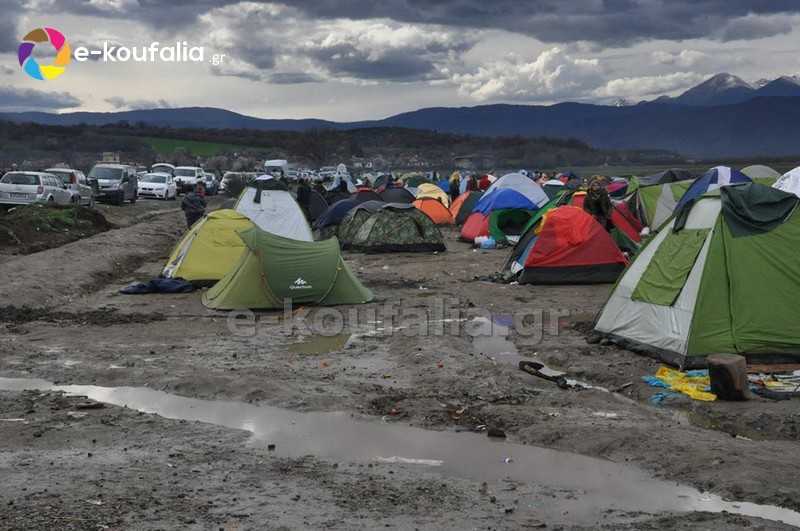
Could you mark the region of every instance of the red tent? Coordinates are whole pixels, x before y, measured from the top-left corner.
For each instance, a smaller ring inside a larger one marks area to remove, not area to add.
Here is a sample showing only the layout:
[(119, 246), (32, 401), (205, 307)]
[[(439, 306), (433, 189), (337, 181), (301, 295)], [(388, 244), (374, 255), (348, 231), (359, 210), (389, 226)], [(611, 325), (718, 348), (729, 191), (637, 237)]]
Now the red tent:
[[(611, 221), (615, 228), (626, 235), (632, 241), (638, 243), (641, 241), (640, 231), (642, 230), (641, 224), (635, 221), (626, 206), (624, 214), (621, 208), (622, 203), (614, 206), (611, 217)], [(573, 194), (570, 203), (571, 205), (582, 209), (586, 193), (584, 192), (577, 192)]]
[(541, 231), (527, 255), (522, 258), (523, 269), (519, 278), (519, 283), (552, 284), (573, 284), (614, 283), (628, 262), (608, 232), (590, 215), (581, 208), (570, 206), (563, 206), (549, 212), (546, 216)]
[(489, 236), (489, 215), (485, 215), (479, 212), (473, 212), (467, 219), (462, 227), (460, 235), (461, 239), (472, 243), (478, 236)]

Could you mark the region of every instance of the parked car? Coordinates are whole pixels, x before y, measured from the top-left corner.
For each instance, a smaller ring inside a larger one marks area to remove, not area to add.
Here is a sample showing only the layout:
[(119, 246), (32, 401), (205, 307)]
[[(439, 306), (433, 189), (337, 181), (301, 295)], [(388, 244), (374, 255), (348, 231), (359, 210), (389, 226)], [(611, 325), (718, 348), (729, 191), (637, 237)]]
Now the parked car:
[(204, 178), (203, 170), (199, 167), (185, 166), (180, 166), (175, 168), (175, 172), (174, 174), (179, 193), (184, 193), (192, 190), (198, 182), (202, 182)]
[(219, 186), (220, 184), (216, 176), (213, 171), (204, 170), (204, 182), (207, 195), (216, 195), (219, 191)]
[(138, 184), (138, 194), (142, 197), (150, 197), (158, 199), (173, 200), (177, 197), (177, 187), (173, 176), (166, 173), (157, 173), (151, 172), (140, 177)]
[(128, 199), (132, 204), (136, 202), (138, 195), (138, 177), (135, 168), (127, 165), (106, 163), (98, 163), (89, 171), (89, 182), (96, 182), (96, 199), (99, 201), (106, 201), (117, 205), (121, 205)]
[(11, 205), (23, 205), (38, 202), (43, 202), (51, 204), (68, 205), (72, 202), (72, 192), (68, 190), (59, 177), (45, 172), (13, 171), (5, 174), (0, 180), (0, 204)]
[(151, 166), (150, 173), (166, 173), (170, 175), (174, 176), (175, 172), (175, 166), (171, 164), (167, 163), (156, 163)]
[(74, 169), (64, 168), (52, 168), (44, 171), (60, 178), (63, 184), (66, 185), (71, 194), (71, 202), (75, 204), (81, 204), (93, 208), (95, 204), (95, 193), (86, 176), (82, 171)]

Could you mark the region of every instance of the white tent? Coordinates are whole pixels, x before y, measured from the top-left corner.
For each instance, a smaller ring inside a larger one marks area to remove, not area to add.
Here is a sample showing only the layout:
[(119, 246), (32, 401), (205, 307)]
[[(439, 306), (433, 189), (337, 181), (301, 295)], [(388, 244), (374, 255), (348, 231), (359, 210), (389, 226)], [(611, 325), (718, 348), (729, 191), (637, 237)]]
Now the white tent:
[(800, 167), (796, 167), (779, 178), (773, 185), (773, 187), (789, 193), (792, 193), (800, 197)]
[(485, 196), (496, 190), (507, 189), (513, 190), (523, 195), (539, 208), (549, 202), (549, 198), (540, 186), (526, 176), (519, 173), (511, 173), (503, 176), (495, 181), (485, 192)]
[[(256, 187), (246, 187), (238, 199), (235, 210), (246, 216), (262, 230), (284, 237), (302, 241), (313, 241), (312, 231), (300, 207), (290, 193), (285, 190), (260, 190), (260, 198)], [(262, 181), (270, 179), (258, 179)]]

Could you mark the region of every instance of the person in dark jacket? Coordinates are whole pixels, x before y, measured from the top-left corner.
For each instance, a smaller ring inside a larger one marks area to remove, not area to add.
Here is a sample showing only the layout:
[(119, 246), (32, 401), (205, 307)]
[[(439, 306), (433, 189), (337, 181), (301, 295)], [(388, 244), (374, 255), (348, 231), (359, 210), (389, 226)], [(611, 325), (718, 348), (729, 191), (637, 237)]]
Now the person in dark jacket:
[(198, 183), (196, 186), (194, 191), (190, 192), (185, 195), (181, 204), (181, 207), (184, 212), (187, 224), (188, 227), (192, 227), (193, 224), (203, 217), (207, 205), (205, 197), (205, 189), (202, 183)]
[(590, 182), (583, 205), (584, 210), (591, 215), (607, 230), (611, 230), (611, 216), (613, 207), (609, 196), (604, 186), (605, 180), (601, 177), (594, 177)]

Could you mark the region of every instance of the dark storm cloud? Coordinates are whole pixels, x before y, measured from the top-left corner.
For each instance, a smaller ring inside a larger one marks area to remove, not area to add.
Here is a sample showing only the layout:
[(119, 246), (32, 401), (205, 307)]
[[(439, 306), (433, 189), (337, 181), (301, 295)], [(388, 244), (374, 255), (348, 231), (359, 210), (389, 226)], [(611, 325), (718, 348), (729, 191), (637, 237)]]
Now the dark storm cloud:
[(10, 111), (27, 110), (42, 110), (49, 111), (77, 107), (83, 103), (80, 100), (68, 92), (47, 92), (34, 89), (26, 89), (9, 86), (0, 86), (0, 110)]
[(436, 70), (431, 60), (408, 49), (404, 48), (391, 49), (384, 51), (378, 56), (373, 56), (370, 50), (360, 49), (351, 44), (343, 44), (335, 46), (313, 49), (308, 52), (309, 56), (325, 67), (331, 74), (347, 76), (360, 79), (378, 79), (400, 81), (410, 81), (424, 79), (435, 76)]
[(154, 100), (142, 99), (136, 99), (132, 100), (117, 96), (112, 96), (103, 100), (110, 104), (116, 109), (120, 110), (124, 109), (129, 110), (137, 110), (163, 108), (169, 108), (173, 106), (170, 103), (163, 99)]
[[(546, 42), (562, 43), (583, 40), (612, 45), (652, 39), (676, 40), (705, 37), (723, 40), (736, 38), (753, 39), (787, 32), (787, 25), (774, 21), (767, 23), (757, 21), (758, 16), (800, 12), (800, 4), (795, 0), (543, 0), (380, 0), (284, 0), (273, 2), (295, 8), (311, 19), (349, 18), (356, 20), (384, 18), (411, 23), (428, 23), (467, 28), (486, 29), (503, 29), (531, 36)], [(86, 0), (50, 0), (50, 7), (58, 12), (111, 17), (133, 17), (158, 28), (178, 27), (192, 24), (202, 15), (215, 8), (236, 4), (237, 0), (133, 0), (116, 4), (97, 3)], [(743, 22), (737, 19), (755, 15)], [(2, 38), (8, 48), (8, 38)]]
[(15, 52), (19, 44), (19, 40), (22, 36), (18, 27), (18, 19), (19, 15), (22, 11), (22, 6), (21, 1), (13, 0), (6, 0), (6, 2), (0, 2), (2, 6), (2, 16), (0, 16), (0, 53), (9, 52)]
[[(404, 22), (428, 23), (475, 28), (505, 29), (528, 35), (547, 42), (570, 42), (584, 40), (607, 44), (621, 44), (638, 40), (661, 39), (676, 40), (702, 37), (731, 38), (725, 31), (725, 27), (748, 15), (765, 15), (800, 12), (800, 3), (794, 0), (657, 0), (645, 1), (623, 0), (569, 0), (534, 0), (523, 2), (516, 0), (436, 0), (386, 0), (379, 2), (360, 0), (285, 0), (285, 4), (298, 8), (311, 17), (330, 18), (346, 17), (357, 18), (385, 17)], [(751, 39), (786, 32), (785, 24), (760, 24), (750, 21), (745, 38)]]

